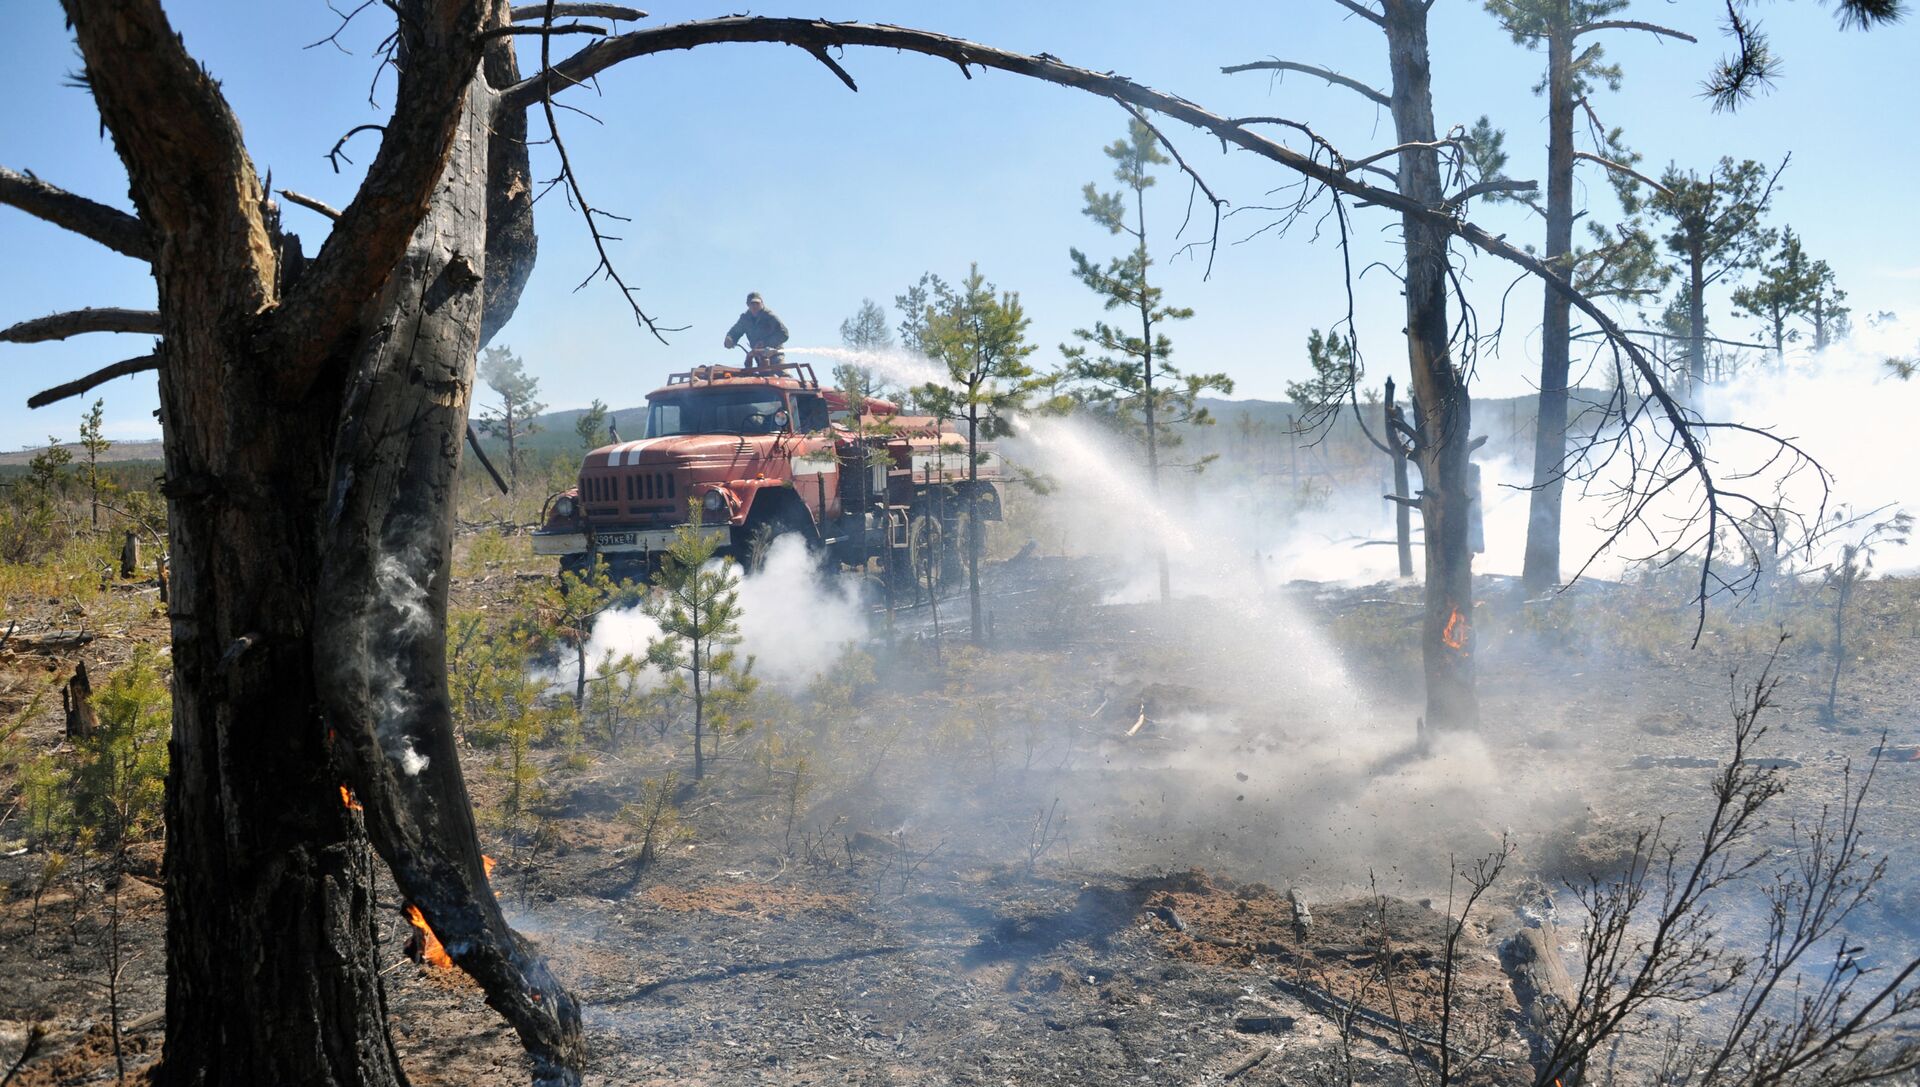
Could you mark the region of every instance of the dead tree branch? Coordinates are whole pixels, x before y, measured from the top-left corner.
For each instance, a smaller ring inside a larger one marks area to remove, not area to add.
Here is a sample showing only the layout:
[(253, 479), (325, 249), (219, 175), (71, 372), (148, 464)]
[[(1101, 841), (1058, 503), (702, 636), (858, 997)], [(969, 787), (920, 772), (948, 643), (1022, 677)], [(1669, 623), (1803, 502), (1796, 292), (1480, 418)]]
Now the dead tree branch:
[(157, 311), (109, 307), (92, 307), (79, 310), (57, 313), (19, 323), (0, 331), (0, 342), (33, 343), (62, 340), (75, 335), (98, 332), (113, 332), (160, 335), (162, 331), (161, 316)]
[(339, 210), (313, 197), (292, 190), (280, 189), (279, 193), (290, 202), (307, 208), (331, 220), (337, 221), (341, 214)]
[(341, 337), (357, 329), (356, 317), (403, 256), (438, 181), (463, 110), (462, 103), (481, 57), (481, 4), (451, 0), (432, 0), (415, 5), (399, 27), (406, 61), (400, 68), (394, 108), (376, 155), (353, 201), (344, 209), (318, 254), (285, 298), (273, 334), (278, 353), (284, 360), (282, 390), (295, 394), (309, 385), (324, 362), (342, 347)]
[(1445, 206), (1449, 208), (1455, 208), (1479, 196), (1495, 193), (1533, 193), (1538, 191), (1538, 182), (1529, 180), (1521, 181), (1506, 179), (1494, 179), (1475, 183), (1446, 199)]
[(1670, 190), (1659, 182), (1627, 165), (1590, 152), (1576, 149), (1573, 154), (1576, 159), (1592, 162), (1645, 184), (1663, 195), (1671, 195)]
[[(1210, 278), (1214, 257), (1217, 251), (1222, 209), (1228, 202), (1217, 196), (1201, 175), (1190, 165), (1164, 133), (1148, 119), (1142, 111), (1130, 104), (1123, 103), (1123, 107), (1137, 120), (1151, 131), (1172, 157), (1179, 169), (1186, 173), (1198, 189), (1210, 203), (1213, 215), (1213, 223), (1208, 245), (1209, 254), (1207, 267), (1202, 279)], [(1185, 221), (1176, 236), (1185, 231)]]
[(609, 33), (605, 28), (581, 23), (517, 26), (510, 25), (493, 28), (481, 34), (484, 41), (503, 37), (536, 35), (544, 37), (572, 34), (586, 34), (603, 36)]
[(1590, 33), (1608, 30), (1636, 30), (1673, 38), (1697, 45), (1698, 39), (1691, 35), (1675, 29), (1648, 22), (1632, 20), (1601, 20), (1576, 26), (1572, 32), (1574, 38)]
[(93, 372), (83, 377), (43, 391), (30, 397), (27, 402), (28, 408), (39, 408), (55, 402), (85, 393), (102, 384), (123, 376), (159, 369), (162, 365), (160, 355), (156, 353), (121, 361)]
[[(565, 184), (575, 206), (580, 210), (598, 256), (598, 264), (574, 290), (578, 290), (602, 274), (616, 285), (639, 324), (663, 344), (667, 342), (664, 333), (682, 328), (664, 328), (642, 309), (635, 297), (639, 289), (628, 285), (617, 269), (606, 247), (609, 236), (602, 232), (596, 220), (597, 215), (619, 218), (594, 207), (585, 196), (558, 128), (552, 95), (552, 85), (544, 84), (540, 100), (555, 151), (560, 160), (560, 174), (553, 182)], [(816, 46), (808, 50), (852, 87), (852, 79), (825, 54), (824, 48)], [(545, 73), (554, 70), (550, 60), (550, 39), (541, 39), (541, 71)], [(511, 109), (511, 89), (502, 96), (502, 109)], [(550, 12), (554, 4), (549, 3), (545, 8)], [(515, 88), (527, 85), (525, 80)]]
[[(615, 4), (595, 3), (556, 3), (551, 6), (550, 15), (556, 18), (603, 18), (618, 21), (639, 21), (648, 17), (648, 12)], [(511, 18), (516, 22), (541, 19), (549, 15), (549, 5), (542, 3), (516, 5), (511, 10)]]
[(132, 215), (66, 191), (40, 180), (29, 172), (24, 174), (0, 166), (0, 203), (7, 204), (136, 259), (151, 260), (154, 254), (152, 239), (144, 222)]
[(1379, 12), (1373, 10), (1354, 0), (1334, 0), (1346, 9), (1378, 26), (1385, 26), (1384, 16)]
[(1386, 94), (1358, 80), (1319, 66), (1277, 59), (1221, 67), (1222, 74), (1229, 74), (1258, 70), (1281, 71), (1292, 71), (1317, 77), (1332, 85), (1343, 87), (1359, 94), (1380, 106), (1391, 106), (1391, 100)]

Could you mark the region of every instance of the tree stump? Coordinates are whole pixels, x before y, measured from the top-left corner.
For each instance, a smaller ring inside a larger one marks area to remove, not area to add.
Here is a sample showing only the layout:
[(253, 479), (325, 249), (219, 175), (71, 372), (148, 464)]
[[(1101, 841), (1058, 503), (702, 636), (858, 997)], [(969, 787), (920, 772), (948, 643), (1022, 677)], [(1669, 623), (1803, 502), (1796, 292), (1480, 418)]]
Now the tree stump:
[(137, 576), (140, 566), (140, 546), (138, 537), (135, 531), (129, 529), (125, 534), (120, 559), (120, 576), (124, 579), (130, 579)]
[(74, 674), (61, 690), (65, 720), (65, 734), (68, 739), (76, 740), (90, 737), (97, 731), (98, 721), (90, 701), (91, 687), (84, 661), (78, 663)]

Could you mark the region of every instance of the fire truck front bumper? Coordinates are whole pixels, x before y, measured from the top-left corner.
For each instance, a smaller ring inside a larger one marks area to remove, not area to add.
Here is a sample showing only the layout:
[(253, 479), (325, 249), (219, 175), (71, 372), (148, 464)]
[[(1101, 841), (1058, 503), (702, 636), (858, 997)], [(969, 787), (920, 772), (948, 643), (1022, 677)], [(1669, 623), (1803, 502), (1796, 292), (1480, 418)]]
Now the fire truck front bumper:
[[(613, 554), (631, 553), (640, 554), (665, 551), (673, 544), (678, 528), (644, 530), (637, 529), (584, 532), (551, 532), (537, 530), (531, 534), (533, 553), (545, 556), (564, 556), (588, 553)], [(723, 546), (731, 542), (731, 527), (725, 523), (701, 526), (695, 530), (706, 536), (716, 537), (719, 544)]]

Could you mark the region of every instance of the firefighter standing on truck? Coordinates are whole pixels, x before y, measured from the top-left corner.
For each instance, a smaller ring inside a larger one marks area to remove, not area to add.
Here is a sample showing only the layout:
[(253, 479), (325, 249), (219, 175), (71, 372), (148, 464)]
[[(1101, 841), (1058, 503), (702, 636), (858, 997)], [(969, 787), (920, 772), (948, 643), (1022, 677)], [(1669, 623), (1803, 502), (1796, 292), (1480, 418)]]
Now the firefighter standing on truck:
[(787, 327), (773, 312), (765, 307), (761, 294), (752, 291), (746, 298), (747, 307), (724, 337), (723, 346), (731, 350), (743, 336), (757, 354), (762, 351), (774, 352), (788, 341), (789, 335)]

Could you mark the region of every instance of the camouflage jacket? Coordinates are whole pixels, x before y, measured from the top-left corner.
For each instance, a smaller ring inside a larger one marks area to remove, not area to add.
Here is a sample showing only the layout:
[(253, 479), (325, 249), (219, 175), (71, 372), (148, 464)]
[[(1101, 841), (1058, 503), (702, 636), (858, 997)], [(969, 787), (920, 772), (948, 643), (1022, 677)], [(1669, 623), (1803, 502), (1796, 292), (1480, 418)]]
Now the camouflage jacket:
[(780, 347), (789, 339), (789, 331), (782, 321), (770, 310), (763, 306), (758, 315), (750, 310), (743, 312), (728, 332), (726, 338), (738, 342), (744, 337), (753, 348)]

